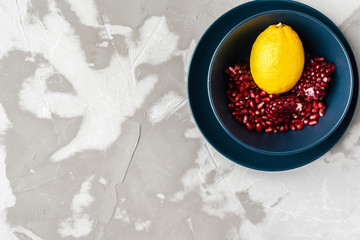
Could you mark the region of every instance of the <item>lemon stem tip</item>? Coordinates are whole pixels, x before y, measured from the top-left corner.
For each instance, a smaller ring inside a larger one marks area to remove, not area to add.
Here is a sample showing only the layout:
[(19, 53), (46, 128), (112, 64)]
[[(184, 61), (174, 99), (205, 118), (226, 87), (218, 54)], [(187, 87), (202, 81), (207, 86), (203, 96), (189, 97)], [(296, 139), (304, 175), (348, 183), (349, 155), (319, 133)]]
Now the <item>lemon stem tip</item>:
[(280, 22), (275, 26), (278, 28), (280, 28), (284, 26), (284, 24)]

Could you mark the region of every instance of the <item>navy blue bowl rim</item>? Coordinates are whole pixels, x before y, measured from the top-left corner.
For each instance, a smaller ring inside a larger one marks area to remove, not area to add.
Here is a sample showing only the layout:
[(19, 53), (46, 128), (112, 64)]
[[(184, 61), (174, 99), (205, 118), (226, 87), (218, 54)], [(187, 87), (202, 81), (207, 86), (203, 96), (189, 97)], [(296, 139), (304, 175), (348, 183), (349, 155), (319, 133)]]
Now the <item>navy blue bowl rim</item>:
[[(235, 163), (254, 170), (263, 171), (286, 171), (301, 167), (314, 161), (330, 150), (342, 137), (351, 123), (356, 109), (359, 92), (359, 74), (355, 57), (350, 45), (345, 37), (336, 25), (326, 16), (317, 10), (307, 5), (298, 2), (285, 0), (257, 0), (245, 3), (231, 9), (213, 22), (203, 34), (200, 38), (196, 47), (193, 52), (189, 67), (188, 76), (187, 92), (188, 92), (190, 110), (194, 119), (195, 124), (203, 136), (211, 146), (215, 148), (222, 155)], [(335, 32), (345, 46), (352, 62), (354, 78), (354, 85), (353, 98), (350, 106), (350, 110), (341, 124), (328, 139), (311, 149), (292, 155), (287, 156), (285, 160), (283, 156), (276, 157), (287, 163), (279, 166), (274, 166), (269, 162), (275, 159), (270, 156), (252, 152), (240, 145), (235, 154), (222, 147), (224, 141), (235, 146), (233, 142), (229, 139), (221, 132), (219, 132), (220, 136), (213, 137), (208, 131), (206, 121), (201, 115), (197, 116), (196, 111), (196, 104), (200, 104), (196, 96), (191, 95), (192, 85), (197, 84), (192, 80), (191, 75), (196, 74), (198, 63), (194, 60), (201, 48), (199, 43), (206, 42), (207, 35), (210, 35), (212, 28), (230, 12), (240, 11), (242, 9), (248, 10), (258, 3), (264, 3), (264, 6), (267, 10), (272, 9), (272, 4), (282, 4), (282, 9), (294, 9), (301, 12), (308, 13), (324, 23)], [(255, 156), (250, 157), (261, 158), (261, 164), (247, 163), (242, 160), (242, 157), (248, 158), (248, 153)], [(225, 140), (220, 138), (224, 135)]]
[[(259, 152), (264, 154), (275, 155), (289, 155), (304, 151), (311, 148), (316, 146), (332, 134), (341, 123), (346, 115), (348, 111), (351, 101), (353, 93), (353, 71), (351, 62), (347, 52), (345, 48), (342, 43), (334, 32), (328, 27), (323, 23), (315, 18), (307, 14), (300, 12), (292, 10), (285, 10), (280, 9), (276, 10), (271, 10), (259, 13), (252, 16), (240, 22), (227, 33), (223, 38), (217, 47), (212, 57), (209, 67), (207, 83), (208, 96), (210, 101), (211, 107), (218, 121), (224, 130), (236, 141), (245, 147), (249, 148), (250, 150)], [(231, 133), (231, 132), (225, 125), (222, 121), (216, 110), (213, 100), (211, 90), (211, 72), (215, 58), (224, 41), (228, 38), (228, 36), (236, 30), (240, 26), (254, 18), (271, 13), (285, 13), (296, 14), (307, 18), (317, 23), (326, 29), (336, 40), (340, 46), (345, 55), (347, 61), (347, 65), (350, 69), (350, 91), (345, 108), (341, 116), (335, 125), (331, 129), (330, 131), (320, 138), (311, 144), (307, 146), (289, 151), (283, 151), (279, 152), (269, 151), (257, 148), (250, 145), (242, 141)]]

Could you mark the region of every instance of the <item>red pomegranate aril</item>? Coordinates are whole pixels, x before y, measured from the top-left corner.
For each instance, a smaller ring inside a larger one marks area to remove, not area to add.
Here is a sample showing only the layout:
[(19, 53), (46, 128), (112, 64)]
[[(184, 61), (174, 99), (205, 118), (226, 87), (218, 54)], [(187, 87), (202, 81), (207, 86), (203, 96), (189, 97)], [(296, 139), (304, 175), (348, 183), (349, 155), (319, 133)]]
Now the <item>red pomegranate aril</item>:
[(242, 122), (243, 120), (241, 116), (235, 116), (235, 120), (239, 121), (237, 122)]
[(259, 109), (261, 109), (265, 104), (265, 102), (262, 102), (258, 104), (257, 107)]
[(325, 104), (321, 102), (318, 103), (318, 108), (323, 109), (325, 109)]
[(270, 94), (268, 95), (270, 99), (275, 98), (277, 96), (274, 94)]
[(261, 96), (259, 97), (263, 97), (267, 95), (268, 94), (264, 91), (261, 91), (259, 95)]
[(310, 120), (308, 124), (311, 126), (316, 125), (318, 123), (317, 120), (311, 120), (311, 122)]
[(246, 114), (243, 118), (243, 123), (246, 124), (248, 123), (248, 119), (249, 119), (247, 115)]
[(295, 119), (291, 122), (296, 123), (301, 123), (303, 121), (300, 119)]
[(317, 57), (313, 60), (320, 62), (321, 62), (325, 60), (324, 57)]
[(242, 101), (238, 101), (234, 103), (236, 104), (235, 105), (239, 107), (239, 106), (243, 106), (244, 104), (244, 102)]
[(260, 100), (263, 102), (269, 102), (270, 101), (270, 97), (265, 97)]
[(314, 113), (318, 113), (319, 109), (314, 108), (310, 110), (312, 111), (310, 112)]
[(273, 132), (274, 130), (274, 128), (270, 127), (269, 127), (265, 129), (265, 132), (270, 133), (268, 132)]
[(263, 122), (263, 119), (261, 117), (257, 117), (255, 120), (255, 123), (259, 123)]
[(256, 126), (256, 130), (257, 132), (261, 132), (262, 131), (262, 127), (260, 123), (257, 123)]
[(296, 122), (295, 126), (297, 130), (301, 130), (303, 128), (304, 124), (301, 122), (297, 123)]
[(251, 123), (248, 122), (246, 125), (247, 129), (251, 131), (255, 128), (254, 127)]
[(315, 120), (319, 118), (321, 116), (317, 113), (314, 114), (309, 117), (311, 121), (312, 120)]
[(255, 108), (255, 106), (254, 102), (250, 100), (249, 106), (252, 108)]
[(255, 98), (255, 94), (253, 90), (250, 90), (250, 96), (251, 98)]
[(331, 70), (331, 72), (334, 72), (336, 70), (336, 66), (334, 65), (332, 65)]
[(319, 115), (320, 117), (324, 116), (325, 112), (325, 110), (324, 109), (320, 109), (319, 111)]
[(236, 73), (235, 69), (234, 69), (231, 67), (227, 68), (229, 69), (229, 71), (235, 75)]

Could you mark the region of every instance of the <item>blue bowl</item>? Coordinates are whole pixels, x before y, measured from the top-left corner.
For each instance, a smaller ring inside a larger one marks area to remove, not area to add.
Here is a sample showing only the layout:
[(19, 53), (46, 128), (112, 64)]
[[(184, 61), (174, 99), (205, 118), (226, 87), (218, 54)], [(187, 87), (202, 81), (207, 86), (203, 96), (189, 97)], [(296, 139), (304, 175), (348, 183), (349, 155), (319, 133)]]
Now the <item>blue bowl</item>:
[[(351, 101), (353, 89), (353, 72), (351, 63), (347, 52), (339, 39), (326, 25), (314, 18), (301, 12), (286, 10), (273, 10), (255, 15), (241, 22), (226, 35), (219, 44), (212, 58), (208, 75), (208, 94), (212, 109), (216, 117), (220, 124), (229, 135), (239, 143), (249, 149), (263, 154), (274, 155), (286, 155), (295, 154), (306, 150), (312, 148), (323, 141), (333, 133), (343, 120), (349, 108)], [(233, 65), (237, 62), (249, 62), (251, 48), (257, 36), (270, 25), (279, 23), (280, 22), (289, 25), (297, 32), (303, 43), (305, 51), (313, 57), (320, 56), (325, 57), (327, 61), (332, 62), (336, 65), (337, 69), (329, 85), (328, 92), (324, 100), (328, 107), (324, 116), (319, 119), (319, 123), (313, 127), (307, 126), (301, 131), (290, 131), (283, 133), (260, 133), (248, 131), (243, 125), (234, 119), (228, 107), (228, 100), (226, 95), (227, 85), (227, 75), (223, 72), (226, 67)]]

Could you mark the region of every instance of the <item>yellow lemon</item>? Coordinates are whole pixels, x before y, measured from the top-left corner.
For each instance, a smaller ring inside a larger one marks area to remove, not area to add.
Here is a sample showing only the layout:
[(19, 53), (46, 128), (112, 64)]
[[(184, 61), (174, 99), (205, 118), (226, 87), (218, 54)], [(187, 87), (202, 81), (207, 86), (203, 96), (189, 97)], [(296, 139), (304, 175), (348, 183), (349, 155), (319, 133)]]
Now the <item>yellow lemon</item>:
[(298, 35), (290, 26), (280, 23), (276, 25), (271, 25), (258, 36), (252, 47), (250, 58), (250, 71), (257, 86), (269, 94), (280, 94), (288, 91), (294, 87), (302, 75), (305, 59), (303, 45)]

